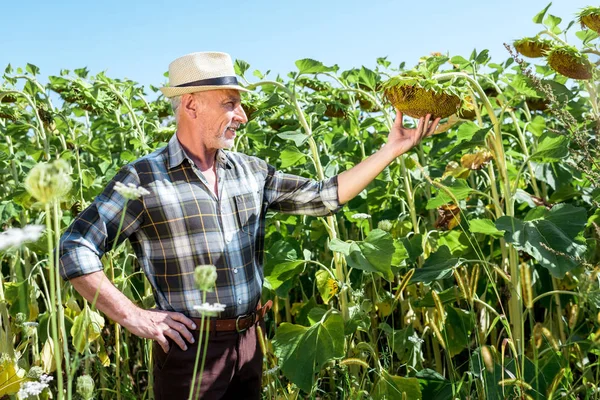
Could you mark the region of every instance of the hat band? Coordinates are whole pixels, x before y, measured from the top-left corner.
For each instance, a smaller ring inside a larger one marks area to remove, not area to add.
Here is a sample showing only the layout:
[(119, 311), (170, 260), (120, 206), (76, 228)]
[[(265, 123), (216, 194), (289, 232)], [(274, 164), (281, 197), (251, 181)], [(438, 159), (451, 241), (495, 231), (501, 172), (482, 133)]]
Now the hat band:
[(199, 80), (178, 85), (174, 87), (181, 87), (202, 86), (215, 86), (234, 85), (238, 85), (237, 77), (233, 76), (224, 76), (226, 77), (221, 77)]

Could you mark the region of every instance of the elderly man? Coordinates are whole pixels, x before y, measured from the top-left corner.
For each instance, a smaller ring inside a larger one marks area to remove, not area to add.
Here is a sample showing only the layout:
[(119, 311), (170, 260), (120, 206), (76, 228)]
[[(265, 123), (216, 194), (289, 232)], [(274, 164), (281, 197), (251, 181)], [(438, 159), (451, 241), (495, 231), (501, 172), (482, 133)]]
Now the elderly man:
[[(321, 216), (333, 213), (364, 189), (390, 162), (413, 147), (425, 136), (433, 132), (439, 120), (421, 119), (416, 129), (405, 129), (399, 113), (385, 146), (376, 153), (351, 169), (333, 178), (320, 182), (279, 172), (262, 160), (242, 154), (225, 151), (233, 146), (237, 130), (248, 121), (240, 103), (240, 93), (247, 90), (238, 85), (230, 56), (224, 53), (207, 52), (190, 54), (174, 60), (169, 67), (169, 86), (161, 89), (165, 96), (172, 99), (178, 130), (166, 146), (123, 167), (93, 203), (78, 216), (62, 237), (60, 245), (60, 273), (89, 301), (96, 299), (97, 308), (135, 335), (155, 340), (155, 399), (186, 399), (191, 383), (198, 336), (198, 312), (192, 307), (201, 303), (201, 294), (194, 282), (194, 270), (197, 265), (210, 264), (217, 267), (216, 291), (208, 294), (208, 303), (218, 302), (226, 305), (226, 310), (210, 322), (206, 364), (200, 390), (202, 399), (252, 399), (261, 397), (262, 354), (258, 345), (256, 327), (268, 309), (259, 305), (263, 279), (263, 253), (265, 216), (267, 209), (290, 213)], [(104, 273), (100, 258), (113, 245), (118, 236), (118, 243), (128, 238), (153, 289), (157, 309), (142, 310), (111, 284)], [(116, 181), (141, 187), (149, 191), (138, 199), (128, 200), (114, 189)], [(123, 229), (117, 234), (121, 220)]]

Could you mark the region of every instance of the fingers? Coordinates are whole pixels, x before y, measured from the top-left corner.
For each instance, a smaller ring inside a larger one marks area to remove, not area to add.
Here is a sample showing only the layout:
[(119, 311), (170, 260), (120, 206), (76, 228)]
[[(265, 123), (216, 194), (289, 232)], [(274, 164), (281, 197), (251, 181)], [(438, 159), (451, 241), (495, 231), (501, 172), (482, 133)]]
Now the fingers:
[(194, 343), (194, 338), (192, 334), (183, 323), (178, 322), (173, 319), (169, 320), (165, 320), (165, 321), (169, 327), (175, 330), (181, 335), (186, 338), (186, 340), (190, 343)]
[(432, 135), (435, 131), (441, 119), (441, 118), (438, 117), (430, 124), (426, 134), (425, 137)]
[(396, 118), (394, 122), (394, 125), (398, 128), (402, 129), (404, 127), (403, 124), (403, 113), (397, 110), (396, 111)]
[(178, 331), (172, 328), (170, 328), (163, 331), (163, 334), (171, 338), (183, 351), (187, 351), (187, 346), (181, 335), (180, 335)]
[(178, 321), (184, 324), (189, 328), (192, 329), (196, 329), (196, 325), (191, 319), (180, 313), (173, 312), (169, 313), (169, 315), (173, 320)]
[(155, 338), (156, 341), (161, 347), (164, 353), (168, 353), (169, 349), (169, 343), (167, 339), (166, 339), (164, 335), (161, 335)]

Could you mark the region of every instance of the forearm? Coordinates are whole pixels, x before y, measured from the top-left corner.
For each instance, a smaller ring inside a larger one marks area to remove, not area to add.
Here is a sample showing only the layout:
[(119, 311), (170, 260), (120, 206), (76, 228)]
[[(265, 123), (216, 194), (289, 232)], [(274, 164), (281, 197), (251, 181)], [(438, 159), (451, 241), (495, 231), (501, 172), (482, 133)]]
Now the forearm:
[(357, 195), (385, 169), (397, 156), (391, 148), (385, 146), (352, 168), (338, 175), (338, 195), (340, 204), (344, 204), (352, 199)]
[(77, 277), (70, 280), (75, 289), (87, 300), (91, 303), (95, 303), (95, 307), (106, 315), (110, 319), (122, 325), (131, 315), (138, 307), (111, 283), (103, 271), (99, 271), (92, 273)]

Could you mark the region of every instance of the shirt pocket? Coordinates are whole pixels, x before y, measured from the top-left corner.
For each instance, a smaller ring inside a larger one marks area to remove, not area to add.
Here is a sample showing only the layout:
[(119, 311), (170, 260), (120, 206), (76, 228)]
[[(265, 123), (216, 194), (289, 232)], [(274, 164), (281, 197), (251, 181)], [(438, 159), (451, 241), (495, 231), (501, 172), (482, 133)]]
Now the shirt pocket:
[(246, 234), (253, 235), (255, 231), (256, 224), (258, 220), (260, 212), (260, 203), (258, 200), (258, 193), (254, 192), (250, 192), (234, 196), (236, 208), (236, 212), (240, 230)]

